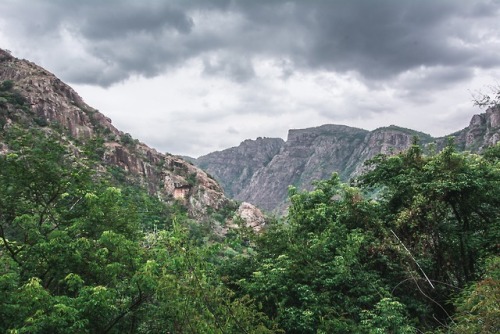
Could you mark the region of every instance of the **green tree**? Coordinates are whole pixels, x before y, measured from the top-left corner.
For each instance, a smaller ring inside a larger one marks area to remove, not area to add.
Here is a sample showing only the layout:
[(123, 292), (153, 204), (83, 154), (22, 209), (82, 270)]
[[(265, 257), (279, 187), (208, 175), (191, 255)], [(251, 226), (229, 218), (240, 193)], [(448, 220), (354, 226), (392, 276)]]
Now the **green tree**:
[[(136, 271), (143, 257), (139, 242), (138, 217), (134, 209), (125, 203), (119, 189), (95, 182), (91, 172), (85, 165), (83, 159), (78, 159), (60, 143), (61, 139), (54, 135), (35, 131), (29, 132), (13, 129), (4, 136), (10, 152), (0, 156), (0, 205), (2, 209), (0, 216), (0, 253), (9, 266), (2, 274), (2, 286), (9, 287), (2, 290), (6, 298), (2, 300), (2, 309), (9, 313), (4, 319), (1, 330), (5, 332), (9, 329), (19, 332), (111, 332), (120, 329), (119, 324), (128, 323), (124, 318), (145, 300), (142, 287), (133, 283)], [(78, 330), (73, 326), (82, 326)]]
[(383, 208), (383, 218), (396, 243), (394, 249), (405, 259), (398, 271), (401, 275), (396, 275), (391, 278), (396, 286), (394, 291), (410, 308), (415, 316), (419, 316), (421, 323), (430, 326), (435, 326), (433, 317), (443, 324), (451, 321), (451, 316), (454, 311), (448, 300), (458, 291), (480, 277), (479, 265), (484, 258), (497, 252), (497, 240), (499, 239), (500, 173), (498, 162), (493, 162), (491, 157), (483, 157), (473, 154), (456, 152), (451, 142), (442, 152), (433, 156), (423, 156), (421, 148), (415, 144), (407, 151), (391, 157), (383, 156), (377, 157), (370, 162), (372, 170), (361, 178), (363, 186), (373, 189), (379, 189), (376, 197)]
[[(9, 149), (8, 153), (0, 155), (0, 277), (0, 332), (13, 333), (160, 333), (168, 332), (187, 333), (273, 333), (272, 324), (265, 315), (259, 312), (249, 298), (238, 298), (227, 288), (223, 286), (215, 269), (215, 258), (219, 250), (218, 246), (199, 246), (189, 239), (189, 233), (178, 225), (186, 218), (176, 209), (170, 209), (135, 188), (128, 187), (123, 190), (115, 186), (111, 186), (90, 170), (84, 156), (75, 155), (75, 148), (61, 137), (44, 131), (24, 131), (12, 128), (2, 136)], [(141, 232), (141, 228), (147, 231), (146, 236)]]
[(454, 317), (455, 321), (451, 328), (452, 333), (486, 333), (500, 333), (500, 256), (494, 256), (487, 259), (485, 273), (482, 279), (472, 284), (464, 290), (456, 300), (455, 303), (457, 307), (457, 313)]
[[(378, 244), (374, 231), (380, 225), (377, 216), (379, 210), (377, 203), (365, 200), (358, 189), (340, 183), (338, 176), (334, 175), (331, 179), (317, 182), (315, 190), (308, 192), (299, 192), (294, 188), (290, 189), (291, 206), (289, 210), (288, 222), (277, 226), (256, 239), (253, 257), (233, 256), (230, 260), (233, 273), (225, 272), (230, 282), (239, 289), (239, 293), (248, 294), (262, 305), (264, 312), (278, 322), (279, 326), (289, 333), (352, 333), (367, 332), (368, 328), (361, 315), (372, 310), (385, 298), (393, 298), (378, 269), (380, 260), (374, 250)], [(400, 309), (396, 310), (401, 327), (410, 329), (403, 305)], [(244, 266), (252, 268), (250, 274)], [(234, 261), (241, 261), (239, 267)]]
[(155, 292), (152, 302), (149, 306), (148, 318), (140, 328), (144, 333), (157, 332), (196, 333), (274, 333), (272, 322), (262, 313), (258, 312), (252, 301), (247, 297), (237, 298), (233, 292), (223, 285), (216, 270), (215, 261), (221, 248), (220, 244), (199, 247), (194, 241), (190, 240), (188, 230), (175, 223), (173, 229), (149, 235), (149, 250), (151, 257), (149, 264), (156, 277), (153, 281), (156, 285)]

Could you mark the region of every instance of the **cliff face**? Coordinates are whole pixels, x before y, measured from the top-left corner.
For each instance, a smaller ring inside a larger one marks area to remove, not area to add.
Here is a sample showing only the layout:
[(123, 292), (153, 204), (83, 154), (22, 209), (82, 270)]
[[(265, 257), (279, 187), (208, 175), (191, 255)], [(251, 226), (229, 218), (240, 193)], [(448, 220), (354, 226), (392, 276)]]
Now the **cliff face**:
[[(324, 125), (319, 127), (289, 131), (287, 140), (274, 150), (267, 150), (266, 158), (255, 164), (254, 157), (273, 139), (251, 141), (247, 140), (237, 147), (214, 153), (198, 158), (195, 163), (207, 170), (218, 179), (228, 192), (236, 199), (249, 202), (265, 210), (282, 213), (286, 210), (288, 186), (292, 185), (302, 189), (311, 190), (313, 181), (330, 177), (333, 172), (337, 172), (344, 181), (363, 172), (365, 161), (379, 154), (395, 154), (406, 149), (412, 144), (413, 138), (417, 136), (421, 144), (425, 145), (434, 142), (439, 150), (446, 144), (446, 138), (433, 138), (427, 134), (395, 126), (385, 127), (370, 131), (339, 125)], [(474, 116), (468, 127), (451, 135), (459, 149), (476, 152), (499, 141), (500, 137), (500, 107), (487, 110), (484, 114)], [(274, 143), (280, 143), (278, 138)], [(273, 152), (276, 152), (274, 156), (270, 157)]]
[(226, 150), (212, 153), (194, 160), (195, 164), (212, 175), (216, 175), (216, 178), (224, 189), (227, 195), (231, 197), (235, 197), (246, 187), (257, 170), (268, 165), (271, 160), (279, 153), (284, 144), (283, 139), (271, 138), (259, 138), (256, 140), (246, 140), (240, 144), (238, 148), (230, 148)]
[(489, 146), (493, 145), (500, 140), (500, 106), (488, 108), (484, 114), (474, 115), (471, 120), (469, 126), (464, 129), (453, 134), (460, 149), (474, 152), (478, 152)]
[(115, 128), (110, 119), (86, 104), (74, 90), (46, 70), (29, 61), (17, 59), (7, 52), (0, 49), (0, 83), (9, 81), (13, 87), (26, 101), (27, 108), (21, 109), (5, 102), (2, 106), (1, 127), (21, 123), (26, 126), (57, 127), (67, 134), (68, 141), (84, 143), (97, 138), (104, 139), (101, 170), (111, 167), (119, 168), (126, 179), (140, 184), (147, 188), (151, 194), (158, 196), (166, 201), (176, 198), (184, 202), (190, 214), (195, 217), (200, 217), (206, 214), (208, 208), (218, 210), (230, 201), (224, 196), (222, 189), (217, 182), (200, 169), (176, 156), (162, 154)]
[(310, 189), (312, 180), (328, 178), (334, 170), (345, 170), (348, 166), (348, 158), (357, 145), (361, 143), (367, 131), (336, 125), (325, 125), (316, 128), (301, 130), (290, 130), (286, 142), (278, 154), (273, 157), (269, 164), (258, 170), (252, 177), (248, 185), (234, 198), (247, 201), (265, 210), (272, 211), (276, 209), (283, 209), (290, 184), (302, 189)]

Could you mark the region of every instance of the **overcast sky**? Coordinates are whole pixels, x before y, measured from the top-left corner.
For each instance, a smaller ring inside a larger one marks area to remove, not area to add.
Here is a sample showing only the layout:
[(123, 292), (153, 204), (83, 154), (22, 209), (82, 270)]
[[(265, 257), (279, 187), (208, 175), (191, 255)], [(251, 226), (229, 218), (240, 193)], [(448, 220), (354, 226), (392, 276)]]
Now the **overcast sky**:
[(105, 1), (99, 0), (0, 0), (0, 47), (11, 51), (14, 56), (31, 60), (44, 67), (72, 86), (88, 104), (110, 117), (117, 127), (160, 151), (196, 157), (214, 151), (236, 146), (243, 140), (261, 137), (286, 137), (288, 129), (312, 127), (328, 123), (341, 124), (368, 129), (394, 124), (441, 136), (466, 127), (472, 115), (483, 111), (472, 105), (472, 95), (500, 83), (500, 0), (298, 0), (294, 1), (252, 0)]

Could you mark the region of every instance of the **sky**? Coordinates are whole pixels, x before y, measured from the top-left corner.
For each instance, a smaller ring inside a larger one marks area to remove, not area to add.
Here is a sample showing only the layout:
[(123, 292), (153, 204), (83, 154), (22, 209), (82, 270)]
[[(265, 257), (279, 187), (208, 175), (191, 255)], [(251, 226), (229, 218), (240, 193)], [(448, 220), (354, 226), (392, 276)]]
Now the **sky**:
[(313, 127), (325, 124), (341, 124), (370, 130), (393, 124), (425, 132), (435, 136), (444, 136), (467, 126), (472, 116), (484, 111), (473, 105), (473, 97), (499, 86), (500, 77), (500, 0), (252, 0), (128, 0), (36, 0), (0, 0), (0, 48), (10, 50), (14, 56), (32, 61), (50, 71), (74, 88), (87, 103), (112, 119), (116, 127), (162, 152), (193, 157), (239, 145), (243, 140), (261, 137), (279, 137), (286, 140), (288, 130)]

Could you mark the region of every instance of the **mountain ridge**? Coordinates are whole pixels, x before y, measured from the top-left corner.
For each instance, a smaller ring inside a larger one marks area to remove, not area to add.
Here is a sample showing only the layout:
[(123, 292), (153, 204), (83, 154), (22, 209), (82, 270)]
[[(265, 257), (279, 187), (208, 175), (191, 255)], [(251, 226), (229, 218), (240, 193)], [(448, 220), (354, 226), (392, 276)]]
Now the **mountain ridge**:
[[(428, 147), (431, 143), (438, 151), (446, 145), (448, 137), (453, 137), (457, 148), (462, 151), (480, 152), (483, 148), (494, 144), (500, 140), (500, 108), (496, 106), (488, 109), (484, 113), (473, 116), (468, 126), (447, 136), (435, 137), (423, 132), (394, 125), (378, 128), (371, 131), (344, 125), (326, 124), (315, 127), (300, 129), (289, 129), (286, 141), (279, 138), (269, 138), (265, 141), (257, 139), (254, 143), (248, 139), (238, 146), (207, 154), (191, 161), (204, 169), (218, 180), (227, 193), (234, 198), (241, 201), (247, 201), (270, 212), (281, 213), (286, 212), (288, 187), (291, 185), (303, 190), (312, 190), (312, 181), (327, 178), (335, 171), (345, 181), (365, 171), (364, 162), (379, 154), (395, 154), (409, 148), (415, 136), (423, 146)], [(256, 160), (259, 155), (248, 151), (249, 147), (255, 146), (257, 150), (261, 150), (272, 140), (282, 144), (275, 149), (276, 154), (266, 163)], [(253, 158), (245, 161), (245, 155)], [(241, 154), (244, 145), (246, 154)], [(251, 169), (254, 174), (247, 174)], [(242, 178), (246, 181), (238, 183)], [(231, 190), (227, 189), (230, 184)]]

